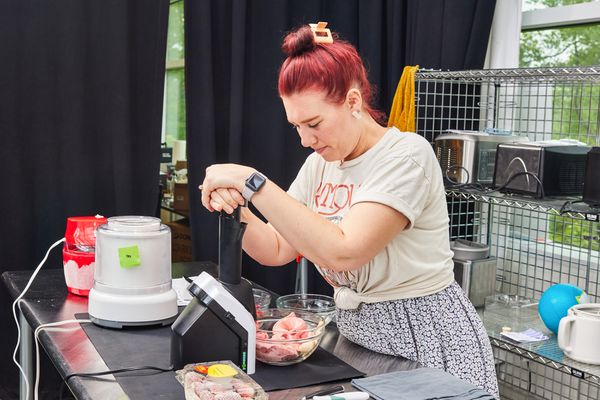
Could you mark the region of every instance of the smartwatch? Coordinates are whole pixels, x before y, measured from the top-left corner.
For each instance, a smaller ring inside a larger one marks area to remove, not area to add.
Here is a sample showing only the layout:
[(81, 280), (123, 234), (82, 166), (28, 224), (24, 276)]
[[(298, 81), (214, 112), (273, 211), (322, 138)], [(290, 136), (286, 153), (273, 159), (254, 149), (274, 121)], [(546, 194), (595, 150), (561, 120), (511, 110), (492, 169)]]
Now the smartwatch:
[(261, 173), (255, 172), (245, 181), (245, 185), (242, 191), (242, 195), (247, 201), (251, 201), (252, 196), (262, 188), (266, 181), (266, 179)]

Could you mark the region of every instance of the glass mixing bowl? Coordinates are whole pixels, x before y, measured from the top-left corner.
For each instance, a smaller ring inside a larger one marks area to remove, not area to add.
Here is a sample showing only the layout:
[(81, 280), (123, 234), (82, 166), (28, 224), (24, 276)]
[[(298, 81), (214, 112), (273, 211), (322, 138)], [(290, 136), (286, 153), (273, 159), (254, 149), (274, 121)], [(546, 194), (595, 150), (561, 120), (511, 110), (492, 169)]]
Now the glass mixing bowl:
[(334, 317), (336, 312), (334, 299), (329, 296), (317, 294), (291, 294), (287, 295), (281, 296), (276, 300), (276, 306), (281, 309), (290, 309), (310, 312), (318, 315), (323, 319), (325, 324), (328, 324)]
[(256, 359), (269, 365), (284, 366), (294, 364), (304, 361), (314, 352), (319, 345), (325, 331), (325, 323), (321, 317), (313, 313), (295, 310), (273, 309), (263, 309), (256, 321)]

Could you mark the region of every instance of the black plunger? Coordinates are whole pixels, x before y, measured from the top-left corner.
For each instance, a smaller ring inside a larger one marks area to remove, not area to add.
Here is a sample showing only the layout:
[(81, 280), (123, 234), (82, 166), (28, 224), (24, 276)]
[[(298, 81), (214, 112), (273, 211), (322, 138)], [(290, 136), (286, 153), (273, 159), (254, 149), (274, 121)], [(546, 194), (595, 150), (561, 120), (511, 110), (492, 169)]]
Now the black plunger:
[(219, 251), (218, 255), (219, 261), (219, 280), (228, 291), (256, 318), (256, 312), (251, 283), (241, 276), (242, 254), (242, 239), (247, 224), (240, 221), (240, 211), (241, 207), (237, 207), (231, 215), (221, 211), (219, 218)]

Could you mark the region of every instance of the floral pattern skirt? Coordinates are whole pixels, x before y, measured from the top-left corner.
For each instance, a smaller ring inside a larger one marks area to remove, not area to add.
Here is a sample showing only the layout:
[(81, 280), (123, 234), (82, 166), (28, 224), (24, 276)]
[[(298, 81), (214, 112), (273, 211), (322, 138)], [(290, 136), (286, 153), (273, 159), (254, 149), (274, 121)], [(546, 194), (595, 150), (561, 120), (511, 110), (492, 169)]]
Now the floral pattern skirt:
[(419, 362), (422, 366), (441, 369), (482, 389), (499, 399), (498, 386), (492, 350), (485, 328), (475, 309), (459, 285), (455, 282), (443, 290), (428, 296), (367, 304), (365, 303), (355, 310), (337, 309), (337, 323), (339, 331), (349, 340), (373, 351), (390, 355), (395, 355)]

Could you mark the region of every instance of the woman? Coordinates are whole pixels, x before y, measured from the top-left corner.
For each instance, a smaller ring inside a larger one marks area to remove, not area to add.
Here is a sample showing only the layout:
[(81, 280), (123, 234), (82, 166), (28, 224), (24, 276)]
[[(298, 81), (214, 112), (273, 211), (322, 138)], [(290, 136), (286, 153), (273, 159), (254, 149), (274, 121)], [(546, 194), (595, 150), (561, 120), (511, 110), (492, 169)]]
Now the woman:
[(302, 145), (313, 149), (287, 192), (252, 168), (233, 164), (214, 165), (207, 168), (202, 188), (202, 203), (210, 211), (231, 211), (249, 199), (269, 223), (265, 224), (247, 208), (243, 208), (242, 220), (248, 223), (242, 246), (252, 258), (265, 265), (284, 265), (301, 253), (316, 265), (323, 277), (334, 287), (339, 331), (351, 341), (377, 352), (400, 356), (420, 362), (424, 366), (442, 369), (479, 387), (498, 397), (498, 389), (490, 343), (481, 321), (461, 288), (454, 282), (452, 254), (449, 245), (447, 208), (441, 172), (430, 144), (421, 136), (380, 125), (382, 114), (371, 107), (373, 95), (363, 63), (353, 46), (336, 38), (332, 43), (319, 43), (311, 28), (306, 26), (286, 35), (282, 48), (287, 55), (279, 74), (279, 92), (289, 121), (298, 132)]

